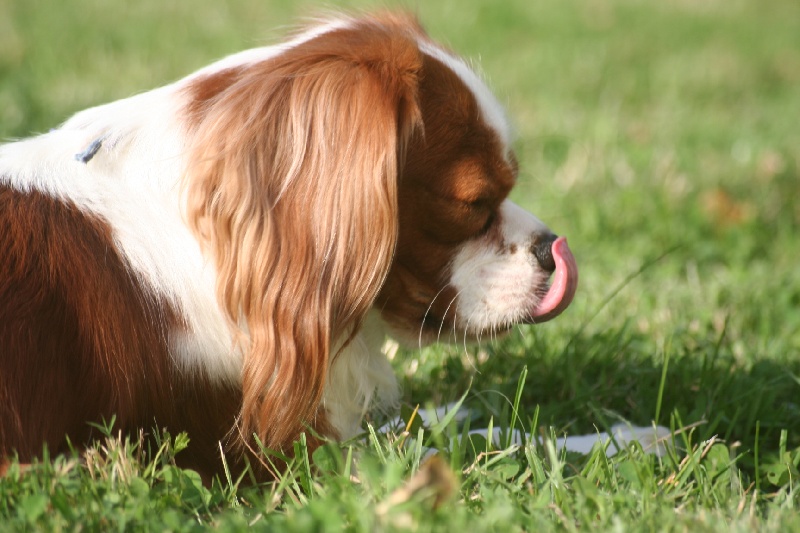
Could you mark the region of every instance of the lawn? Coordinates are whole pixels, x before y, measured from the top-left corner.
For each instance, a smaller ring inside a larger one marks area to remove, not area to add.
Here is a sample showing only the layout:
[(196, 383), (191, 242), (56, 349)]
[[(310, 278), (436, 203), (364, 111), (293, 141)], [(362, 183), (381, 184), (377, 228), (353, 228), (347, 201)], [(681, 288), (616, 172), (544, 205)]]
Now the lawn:
[[(14, 469), (0, 481), (0, 530), (239, 530), (247, 526), (284, 531), (373, 531), (407, 529), (447, 531), (630, 530), (699, 531), (800, 531), (800, 267), (800, 4), (795, 0), (560, 0), (447, 0), (420, 3), (416, 10), (432, 36), (477, 62), (516, 124), (521, 180), (511, 197), (568, 238), (581, 269), (581, 284), (573, 306), (553, 323), (520, 329), (475, 348), (455, 344), (399, 351), (393, 360), (409, 407), (466, 399), (475, 426), (522, 427), (544, 437), (544, 444), (493, 448), (479, 442), (455, 448), (440, 461), (421, 465), (419, 446), (408, 438), (374, 433), (357, 442), (325, 447), (309, 458), (301, 441), (297, 460), (278, 483), (246, 489), (229, 479), (204, 488), (194, 473), (174, 468), (170, 458), (187, 444), (185, 436), (165, 435), (143, 447), (137, 437), (108, 439), (82, 458), (53, 457), (23, 474)], [(0, 4), (0, 138), (8, 139), (50, 129), (80, 109), (167, 83), (228, 53), (277, 40), (288, 26), (324, 7), (359, 8), (410, 2), (329, 2), (258, 0), (170, 2), (147, 0), (110, 5), (96, 0), (6, 0)], [(552, 436), (602, 431), (621, 421), (647, 426), (653, 422), (679, 430), (671, 453), (659, 459), (634, 446), (610, 459), (599, 448), (588, 456), (561, 453), (548, 444)], [(460, 430), (453, 422), (411, 433), (440, 446)]]

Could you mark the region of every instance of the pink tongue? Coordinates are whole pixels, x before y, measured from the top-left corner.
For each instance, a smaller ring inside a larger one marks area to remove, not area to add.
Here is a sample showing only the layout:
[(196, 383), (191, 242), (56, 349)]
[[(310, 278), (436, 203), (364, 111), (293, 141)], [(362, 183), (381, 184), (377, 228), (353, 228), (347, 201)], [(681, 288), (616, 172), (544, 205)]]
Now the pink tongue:
[(577, 289), (578, 277), (578, 271), (575, 259), (567, 244), (566, 238), (560, 237), (552, 243), (552, 253), (556, 266), (553, 280), (547, 293), (532, 313), (532, 322), (539, 323), (549, 320), (557, 316), (567, 308), (571, 302)]

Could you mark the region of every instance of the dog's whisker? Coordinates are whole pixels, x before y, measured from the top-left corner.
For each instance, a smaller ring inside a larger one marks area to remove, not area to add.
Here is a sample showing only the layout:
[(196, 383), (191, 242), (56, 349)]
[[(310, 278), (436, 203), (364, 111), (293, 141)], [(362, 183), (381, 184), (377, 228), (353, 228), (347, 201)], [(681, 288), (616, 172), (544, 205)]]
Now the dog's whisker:
[(421, 322), (418, 334), (418, 347), (420, 350), (423, 346), (423, 336), (425, 324), (428, 316), (429, 315), (436, 300), (446, 289), (448, 287), (444, 286), (436, 293), (429, 303), (426, 309)]
[[(445, 317), (446, 317), (451, 307), (456, 301), (458, 299), (459, 293), (457, 292), (455, 296), (451, 300), (448, 304), (444, 312), (442, 317), (442, 321), (440, 324), (439, 329), (437, 333), (437, 341), (438, 343), (444, 326)], [(453, 322), (455, 325), (456, 321), (454, 318)]]

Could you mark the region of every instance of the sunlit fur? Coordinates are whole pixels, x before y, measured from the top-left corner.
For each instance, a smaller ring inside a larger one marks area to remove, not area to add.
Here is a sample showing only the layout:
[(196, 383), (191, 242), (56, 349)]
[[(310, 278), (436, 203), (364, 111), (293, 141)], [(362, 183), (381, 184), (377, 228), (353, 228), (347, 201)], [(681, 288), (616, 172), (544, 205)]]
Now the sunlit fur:
[[(162, 88), (80, 112), (51, 132), (0, 147), (0, 464), (12, 453), (29, 462), (47, 445), (52, 453), (87, 444), (98, 435), (88, 423), (115, 417), (117, 428), (128, 433), (160, 427), (189, 433), (191, 444), (177, 459), (207, 477), (222, 470), (221, 451), (234, 471), (259, 461), (256, 438), (266, 447), (291, 454), (293, 441), (305, 431), (313, 448), (321, 437), (346, 439), (357, 435), (367, 409), (395, 407), (400, 389), (381, 348), (388, 333), (415, 346), (452, 334), (463, 341), (560, 313), (571, 301), (577, 279), (574, 260), (563, 242), (561, 278), (568, 288), (557, 294), (547, 288), (551, 272), (533, 252), (552, 236), (542, 223), (506, 199), (517, 178), (517, 163), (511, 151), (511, 130), (495, 97), (465, 62), (431, 40), (412, 16), (383, 14), (324, 21), (282, 44), (235, 54)], [(545, 293), (555, 295), (544, 312), (537, 307)]]
[(233, 74), (235, 81), (194, 109), (188, 118), (192, 140), (187, 180), (189, 222), (216, 259), (218, 297), (233, 324), (243, 328), (244, 357), (241, 430), (246, 435), (255, 431), (270, 445), (289, 443), (317, 413), (330, 364), (333, 341), (354, 335), (381, 287), (392, 260), (397, 236), (397, 173), (409, 138), (420, 126), (415, 100), (420, 59), (416, 43), (408, 33), (377, 25), (370, 31), (354, 32), (285, 52), (274, 59)]

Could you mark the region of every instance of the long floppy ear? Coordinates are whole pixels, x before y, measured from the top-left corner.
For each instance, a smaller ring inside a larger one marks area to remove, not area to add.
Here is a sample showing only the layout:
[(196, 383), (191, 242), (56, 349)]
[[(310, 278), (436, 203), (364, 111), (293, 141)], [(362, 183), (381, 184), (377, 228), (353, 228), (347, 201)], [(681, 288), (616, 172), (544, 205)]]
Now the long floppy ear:
[(376, 296), (390, 267), (397, 238), (397, 180), (407, 141), (422, 124), (416, 98), (421, 59), (415, 37), (398, 25), (372, 21), (346, 25), (300, 43), (270, 59), (199, 79), (191, 90), (193, 102), (189, 107), (194, 130), (187, 181), (187, 214), (191, 226), (215, 259), (218, 277), (218, 297), (239, 336), (244, 354), (241, 432), (246, 437), (255, 432), (270, 449), (287, 449), (308, 424), (327, 434), (333, 433), (320, 406), (333, 350), (350, 340)]

